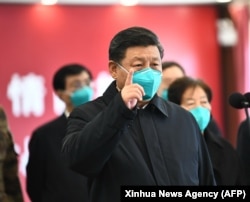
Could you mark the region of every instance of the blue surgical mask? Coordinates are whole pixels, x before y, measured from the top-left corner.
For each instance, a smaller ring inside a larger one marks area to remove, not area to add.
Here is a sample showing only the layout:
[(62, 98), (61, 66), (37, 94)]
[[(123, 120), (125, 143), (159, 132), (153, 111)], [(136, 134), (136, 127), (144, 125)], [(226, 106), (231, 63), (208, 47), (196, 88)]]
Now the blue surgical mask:
[[(158, 89), (161, 82), (162, 73), (159, 71), (155, 70), (150, 67), (147, 67), (143, 69), (135, 72), (134, 72), (132, 81), (134, 82), (132, 83), (136, 83), (140, 85), (144, 88), (145, 95), (143, 96), (143, 100), (150, 100), (154, 96)], [(128, 73), (128, 72), (124, 67), (117, 63), (122, 69)]]
[(161, 96), (164, 100), (168, 100), (168, 90), (166, 88), (164, 91), (163, 89)]
[(204, 131), (208, 124), (210, 120), (210, 115), (211, 115), (209, 110), (207, 108), (201, 107), (197, 107), (190, 110), (190, 111), (195, 118), (198, 124), (201, 131), (201, 132), (205, 132)]
[(85, 86), (73, 92), (70, 97), (72, 103), (75, 107), (85, 103), (91, 100), (91, 99), (93, 95), (93, 89), (88, 86)]
[(149, 67), (148, 67), (138, 71), (134, 72), (133, 77), (133, 83), (137, 83), (143, 87), (144, 89), (145, 95), (143, 96), (143, 100), (150, 100), (154, 96), (158, 89), (161, 82), (161, 76), (162, 76), (161, 72), (153, 69)]

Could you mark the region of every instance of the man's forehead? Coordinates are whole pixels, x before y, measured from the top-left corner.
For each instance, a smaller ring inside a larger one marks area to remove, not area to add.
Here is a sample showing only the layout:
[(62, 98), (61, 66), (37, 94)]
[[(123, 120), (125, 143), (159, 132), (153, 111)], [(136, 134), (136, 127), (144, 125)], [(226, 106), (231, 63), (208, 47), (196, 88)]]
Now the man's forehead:
[(157, 47), (155, 46), (151, 46), (143, 47), (139, 46), (137, 47), (132, 47), (128, 48), (125, 52), (124, 59), (130, 59), (135, 61), (138, 60), (144, 60), (150, 58), (152, 60), (160, 60), (161, 62), (160, 53)]

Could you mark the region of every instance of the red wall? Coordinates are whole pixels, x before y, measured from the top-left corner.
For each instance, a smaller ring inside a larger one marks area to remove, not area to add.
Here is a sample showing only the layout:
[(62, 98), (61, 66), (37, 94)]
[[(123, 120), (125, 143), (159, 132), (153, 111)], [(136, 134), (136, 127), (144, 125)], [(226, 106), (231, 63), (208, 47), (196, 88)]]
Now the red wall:
[[(84, 64), (90, 68), (96, 78), (100, 71), (107, 71), (108, 57), (108, 48), (111, 38), (119, 31), (130, 26), (144, 26), (153, 30), (159, 37), (165, 49), (165, 54), (164, 59), (169, 60), (175, 60), (182, 64), (189, 75), (202, 78), (211, 86), (214, 94), (214, 98), (212, 104), (214, 117), (222, 128), (222, 112), (219, 58), (219, 47), (217, 43), (216, 32), (216, 9), (212, 6), (195, 6), (191, 7), (179, 6), (145, 6), (131, 7), (109, 6), (59, 6), (45, 7), (37, 5), (0, 5), (0, 79), (1, 83), (0, 88), (0, 104), (4, 106), (8, 116), (11, 129), (16, 143), (19, 147), (20, 157), (20, 175), (22, 179), (23, 189), (25, 193), (25, 181), (24, 172), (27, 155), (27, 139), (24, 141), (25, 136), (29, 137), (33, 129), (52, 118), (56, 116), (52, 109), (52, 96), (51, 81), (53, 74), (58, 67), (65, 63), (74, 62), (78, 62)], [(45, 85), (46, 89), (45, 102), (45, 110), (43, 114), (39, 116), (14, 116), (11, 108), (12, 104), (10, 99), (7, 96), (7, 89), (13, 74), (18, 72), (19, 76), (24, 76), (31, 72), (45, 77)], [(29, 201), (26, 195), (26, 202)]]

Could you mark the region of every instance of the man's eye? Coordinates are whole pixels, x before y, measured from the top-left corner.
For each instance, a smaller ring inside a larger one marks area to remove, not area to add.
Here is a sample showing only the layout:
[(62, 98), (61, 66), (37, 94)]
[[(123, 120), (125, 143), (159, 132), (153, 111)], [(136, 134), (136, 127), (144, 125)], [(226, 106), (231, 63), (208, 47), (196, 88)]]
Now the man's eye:
[(156, 63), (155, 63), (150, 66), (157, 67), (161, 65), (157, 63)]
[(81, 88), (82, 85), (80, 84), (75, 84), (74, 87), (77, 88)]

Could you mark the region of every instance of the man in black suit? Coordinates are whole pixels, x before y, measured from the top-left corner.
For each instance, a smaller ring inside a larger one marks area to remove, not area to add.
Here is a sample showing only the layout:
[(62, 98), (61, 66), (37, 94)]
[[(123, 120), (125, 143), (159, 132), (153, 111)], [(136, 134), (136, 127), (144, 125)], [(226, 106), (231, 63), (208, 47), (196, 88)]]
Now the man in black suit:
[(122, 185), (158, 186), (183, 185), (191, 186), (198, 185), (215, 185), (214, 177), (209, 155), (206, 146), (195, 121), (190, 113), (173, 103), (165, 101), (156, 94), (161, 80), (162, 67), (161, 63), (164, 53), (162, 46), (156, 34), (147, 28), (135, 26), (122, 30), (116, 34), (110, 42), (108, 68), (113, 80), (101, 97), (75, 108), (68, 118), (67, 134), (63, 141), (62, 151), (68, 159), (72, 169), (81, 174), (88, 177), (89, 202), (119, 202), (123, 197)]
[(246, 177), (246, 181), (247, 185), (250, 185), (250, 146), (250, 119), (248, 118), (245, 119), (245, 120), (240, 123), (238, 130), (237, 143), (236, 147), (237, 151), (238, 152), (243, 164)]
[(55, 74), (53, 80), (53, 87), (56, 94), (65, 104), (66, 107), (64, 113), (59, 117), (39, 127), (33, 131), (29, 144), (29, 160), (26, 168), (27, 174), (27, 179), (26, 188), (29, 196), (32, 202), (83, 202), (87, 201), (87, 181), (85, 177), (69, 169), (64, 159), (63, 161), (61, 154), (62, 140), (66, 134), (67, 122), (67, 118), (74, 107), (75, 107), (88, 101), (92, 98), (93, 91), (90, 87), (90, 83), (92, 79), (92, 74), (85, 66), (78, 64), (67, 64), (59, 69)]

